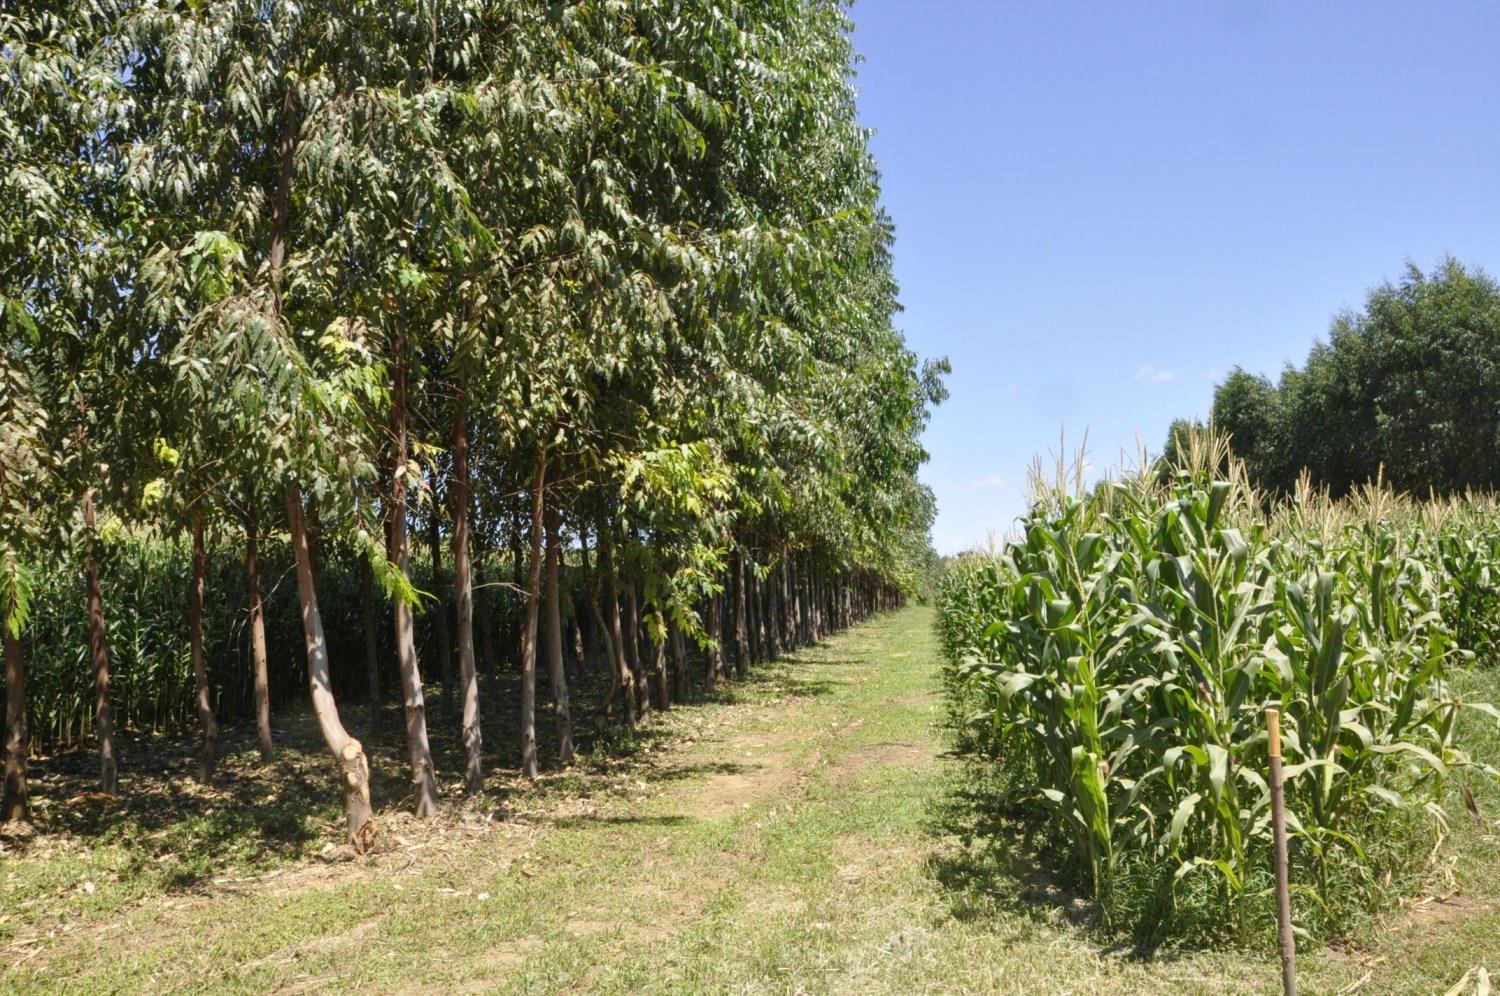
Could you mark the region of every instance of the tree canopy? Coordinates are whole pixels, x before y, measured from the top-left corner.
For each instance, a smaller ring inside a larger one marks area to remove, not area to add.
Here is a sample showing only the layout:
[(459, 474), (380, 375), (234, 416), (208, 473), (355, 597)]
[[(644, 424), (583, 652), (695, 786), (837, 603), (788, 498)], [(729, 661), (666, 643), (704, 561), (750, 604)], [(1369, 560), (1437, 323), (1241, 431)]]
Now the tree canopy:
[(1215, 389), (1211, 419), (1263, 488), (1290, 491), (1305, 467), (1314, 481), (1339, 495), (1380, 475), (1398, 489), (1419, 494), (1447, 494), (1500, 488), (1500, 287), (1481, 268), (1469, 269), (1450, 256), (1427, 274), (1411, 264), (1398, 282), (1385, 282), (1370, 292), (1362, 310), (1345, 312), (1334, 318), (1327, 341), (1315, 343), (1302, 367), (1288, 365), (1277, 381), (1237, 368)]
[[(429, 523), (435, 574), (440, 538), (451, 538), (460, 606), (472, 604), (469, 542), (512, 549), (535, 629), (544, 533), (600, 552), (591, 585), (660, 648), (678, 634), (718, 646), (720, 617), (733, 614), (743, 644), (744, 591), (785, 570), (788, 593), (835, 604), (825, 579), (909, 587), (927, 558), (933, 496), (917, 479), (928, 407), (942, 400), (943, 360), (922, 365), (894, 327), (893, 226), (880, 207), (878, 173), (856, 113), (847, 5), (829, 0), (624, 2), (616, 0), (411, 0), (302, 4), (284, 0), (92, 0), (84, 4), (0, 2), (0, 555), (6, 626), (15, 635), (26, 625), (26, 564), (62, 556), (87, 567), (100, 743), (109, 741), (109, 650), (95, 536), (100, 522), (194, 539), (194, 654), (209, 777), (212, 721), (200, 641), (204, 532), (244, 534), (255, 606), (257, 536), (282, 531), (295, 551), (313, 699), (330, 746), (354, 787), (366, 762), (336, 716), (317, 592), (320, 541), (356, 549), (392, 601), (419, 814), (434, 807), (421, 676), (409, 616), (422, 597), (410, 579), (408, 524)], [(471, 621), (459, 610), (459, 660), (472, 687)], [(445, 702), (454, 682), (447, 645), (441, 653)]]

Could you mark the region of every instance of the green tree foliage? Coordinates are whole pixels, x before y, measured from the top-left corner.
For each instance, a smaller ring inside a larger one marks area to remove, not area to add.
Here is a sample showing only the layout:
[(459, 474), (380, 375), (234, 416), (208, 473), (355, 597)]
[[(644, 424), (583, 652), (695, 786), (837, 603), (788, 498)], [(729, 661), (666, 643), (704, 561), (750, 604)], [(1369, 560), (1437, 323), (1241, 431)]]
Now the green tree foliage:
[(1292, 489), (1303, 469), (1337, 496), (1381, 474), (1397, 488), (1420, 494), (1452, 494), (1500, 486), (1500, 411), (1492, 401), (1500, 390), (1500, 287), (1480, 269), (1471, 270), (1449, 257), (1428, 275), (1411, 265), (1398, 283), (1387, 282), (1371, 291), (1362, 311), (1349, 311), (1335, 318), (1327, 342), (1315, 344), (1302, 368), (1288, 366), (1276, 384), (1238, 368), (1215, 389), (1212, 422), (1231, 437), (1235, 452), (1248, 462), (1251, 474), (1260, 485), (1283, 493)]
[[(630, 708), (651, 706), (641, 660), (688, 636), (714, 655), (731, 641), (742, 664), (917, 590), (930, 564), (931, 493), (916, 481), (928, 408), (943, 398), (944, 360), (921, 366), (896, 330), (891, 223), (879, 206), (878, 174), (856, 115), (846, 5), (827, 2), (443, 0), (301, 4), (278, 0), (97, 0), (83, 5), (0, 3), (0, 86), (4, 87), (0, 288), (5, 311), (0, 431), (20, 441), (29, 431), (56, 487), (136, 536), (201, 532), (208, 543), (292, 534), (314, 695), (334, 754), (358, 750), (331, 710), (326, 634), (317, 607), (319, 545), (365, 557), (394, 607), (419, 812), (435, 809), (419, 658), (404, 613), (432, 606), (413, 581), (403, 534), (452, 536), (470, 787), (481, 784), (473, 668), (476, 607), (468, 550), (513, 550), (512, 574), (528, 602), (561, 598), (536, 568), (543, 532), (598, 549), (590, 591), (625, 628), (614, 646)], [(539, 615), (514, 606), (508, 615), (529, 676), (540, 644), (520, 622)], [(62, 540), (6, 533), (17, 564)], [(1, 502), (24, 471), (2, 464)]]

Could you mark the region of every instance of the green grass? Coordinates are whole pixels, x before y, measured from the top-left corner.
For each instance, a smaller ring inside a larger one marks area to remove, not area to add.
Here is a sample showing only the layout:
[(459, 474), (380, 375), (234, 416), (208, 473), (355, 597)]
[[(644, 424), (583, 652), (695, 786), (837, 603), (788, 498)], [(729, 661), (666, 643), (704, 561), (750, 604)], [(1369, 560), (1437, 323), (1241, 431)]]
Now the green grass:
[[(82, 892), (80, 878), (138, 851), (129, 840), (93, 847), (81, 833), (69, 854), (4, 859), (0, 989), (10, 992), (195, 991), (421, 991), (652, 993), (1276, 992), (1280, 981), (1274, 952), (1135, 951), (1091, 930), (1088, 907), (1070, 901), (1030, 868), (1013, 842), (984, 835), (984, 807), (963, 796), (961, 763), (946, 757), (938, 655), (928, 610), (912, 609), (874, 621), (760, 673), (726, 702), (680, 708), (658, 724), (627, 759), (598, 750), (571, 772), (549, 775), (531, 790), (498, 776), (489, 795), (423, 824), (390, 810), (381, 813), (383, 850), (369, 859), (329, 862), (313, 857), (335, 833), (319, 814), (306, 844), (208, 859), (189, 882), (156, 872), (125, 876), (124, 892)], [(1336, 992), (1370, 974), (1359, 993), (1443, 992), (1471, 966), (1500, 969), (1500, 851), (1494, 835), (1454, 819), (1455, 877), (1464, 906), (1398, 917), (1393, 930), (1300, 959), (1305, 992)], [(223, 842), (193, 818), (172, 832)], [(1500, 805), (1493, 793), (1479, 802), (1493, 819)], [(1493, 671), (1467, 680), (1490, 684)]]

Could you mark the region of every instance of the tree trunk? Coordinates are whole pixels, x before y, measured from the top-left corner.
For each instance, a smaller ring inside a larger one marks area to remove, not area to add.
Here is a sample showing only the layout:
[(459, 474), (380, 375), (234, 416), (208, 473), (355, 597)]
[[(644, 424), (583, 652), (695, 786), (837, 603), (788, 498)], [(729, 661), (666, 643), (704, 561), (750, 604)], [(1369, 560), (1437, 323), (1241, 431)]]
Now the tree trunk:
[[(420, 818), (436, 815), (438, 808), (435, 777), (427, 733), (423, 687), (415, 647), (411, 606), (398, 597), (393, 604), (395, 638), (400, 667), (405, 719), (412, 775), (414, 814)], [(391, 425), (394, 455), (389, 514), (393, 563), (406, 577), (410, 577), (407, 537), (407, 472), (406, 391), (405, 334), (398, 324), (391, 345), (394, 360)]]
[(483, 789), (482, 738), (473, 634), (474, 604), (470, 557), (469, 447), (467, 417), (467, 397), (464, 386), (460, 385), (452, 439), (454, 467), (450, 498), (450, 512), (453, 523), (453, 549), (457, 611), (459, 674), (463, 702), (462, 734), (466, 755), (466, 789), (471, 794), (478, 794)]
[(539, 774), (535, 722), (537, 628), (539, 612), (544, 524), (544, 497), (546, 456), (544, 447), (538, 454), (531, 490), (530, 555), (526, 590), (526, 603), (521, 635), (521, 662), (522, 680), (521, 703), (521, 748), (523, 777), (534, 780)]
[[(368, 794), (368, 768), (360, 745), (345, 735), (332, 699), (321, 618), (317, 608), (312, 552), (308, 543), (299, 487), (291, 486), (285, 496), (289, 516), (296, 509), (289, 522), (298, 569), (298, 581), (314, 707), (319, 708), (315, 656), (322, 660), (322, 685), (337, 737), (332, 737), (320, 711), (319, 718), (327, 744), (344, 771), (350, 839), (361, 853), (373, 846), (374, 832)], [(297, 126), (298, 102), (295, 83), (288, 76), (281, 106), (276, 184), (272, 199), (271, 237), (268, 258), (268, 274), (274, 319), (278, 324), (285, 318), (281, 279), (286, 255)], [(252, 636), (255, 659), (255, 689), (261, 756), (268, 761), (272, 754), (269, 708), (269, 685), (263, 608), (259, 578), (258, 531), (252, 498), (247, 526), (247, 569), (250, 588)], [(357, 775), (363, 803), (350, 796), (351, 775)], [(351, 742), (355, 753), (345, 757), (344, 750)], [(304, 567), (307, 573), (305, 588), (302, 577)], [(365, 838), (368, 823), (368, 843), (361, 843)]]
[(627, 729), (633, 733), (637, 724), (637, 700), (632, 673), (627, 661), (622, 630), (618, 588), (616, 583), (612, 543), (608, 526), (602, 524), (599, 533), (599, 558), (609, 605), (608, 629), (613, 656), (613, 665), (624, 700)]
[(383, 709), (379, 663), (377, 628), (373, 587), (373, 572), (367, 557), (362, 556), (360, 566), (361, 603), (365, 650), (369, 720), (368, 729), (372, 738), (379, 735)]
[(441, 706), (443, 718), (450, 719), (454, 714), (454, 679), (451, 637), (448, 622), (448, 607), (447, 586), (441, 563), (440, 510), (438, 502), (438, 479), (434, 471), (432, 482), (432, 507), (429, 519), (429, 541), (432, 569), (433, 594), (436, 600), (433, 610), (441, 679)]
[(748, 639), (747, 604), (745, 585), (745, 571), (743, 553), (736, 552), (733, 559), (732, 592), (732, 623), (734, 631), (737, 676), (742, 680), (749, 674), (750, 654)]
[(679, 702), (686, 702), (690, 695), (689, 675), (685, 637), (680, 627), (675, 622), (670, 625), (669, 635), (671, 647), (676, 697)]
[(707, 649), (705, 674), (708, 690), (712, 693), (725, 677), (723, 659), (721, 613), (721, 603), (719, 594), (709, 596), (707, 612), (706, 627), (709, 644)]
[(604, 700), (602, 712), (606, 721), (610, 719), (615, 696), (619, 689), (618, 672), (615, 667), (615, 656), (607, 625), (599, 605), (599, 593), (603, 586), (602, 575), (602, 556), (600, 561), (601, 571), (595, 572), (590, 565), (586, 532), (580, 528), (581, 556), (584, 570), (589, 580), (586, 590), (586, 598), (594, 624), (594, 629), (602, 646), (605, 665), (610, 681)]
[(796, 602), (792, 597), (792, 555), (788, 553), (781, 561), (781, 645), (789, 652), (796, 648)]
[(666, 645), (664, 640), (660, 643), (653, 641), (653, 670), (655, 681), (658, 706), (662, 711), (670, 711), (672, 704), (667, 672), (666, 655)]
[(752, 566), (745, 569), (746, 593), (746, 614), (748, 637), (748, 646), (751, 664), (755, 666), (763, 662), (763, 639), (761, 627), (761, 604), (758, 573)]
[(767, 582), (761, 586), (765, 643), (765, 654), (768, 661), (780, 658), (782, 643), (780, 629), (778, 602), (777, 594), (778, 590), (774, 574), (767, 574)]
[(559, 513), (555, 506), (548, 506), (546, 514), (546, 576), (547, 648), (556, 726), (559, 760), (565, 764), (572, 763), (574, 756), (571, 722), (569, 692), (563, 657), (563, 631), (561, 615), (559, 573), (562, 551), (560, 542)]
[(575, 608), (570, 613), (568, 621), (572, 637), (573, 650), (572, 657), (574, 664), (573, 673), (576, 680), (581, 682), (584, 671), (586, 652), (582, 627)]
[(640, 609), (636, 583), (633, 581), (626, 586), (626, 609), (624, 623), (626, 634), (627, 658), (633, 683), (637, 694), (637, 716), (642, 721), (649, 719), (651, 712), (650, 686), (643, 671), (640, 649), (641, 637)]
[[(520, 596), (524, 590), (523, 527), (519, 507), (513, 517), (513, 528), (511, 536), (512, 573), (511, 598), (514, 608), (513, 617), (514, 632), (510, 635), (513, 637), (507, 659), (518, 665), (521, 643), (522, 608), (520, 604)], [(516, 655), (513, 659), (511, 653)]]
[(311, 568), (315, 585), (321, 585), (322, 551), (322, 539), (323, 531), (317, 498), (313, 496), (308, 499), (305, 515), (306, 528)]
[(0, 821), (20, 822), (29, 820), (29, 803), (27, 781), (27, 763), (29, 751), (29, 736), (22, 641), (18, 633), (12, 632), (13, 620), (8, 611), (0, 619), (0, 630), (3, 634), (6, 686), (6, 724), (4, 754), (4, 779), (3, 802), (0, 806)]
[(808, 646), (811, 641), (809, 635), (806, 591), (800, 568), (794, 566), (790, 572), (793, 597), (793, 613), (796, 630), (796, 644), (799, 648)]
[(205, 592), (205, 555), (202, 517), (195, 514), (192, 525), (192, 578), (189, 619), (191, 655), (194, 673), (197, 710), (203, 737), (203, 749), (198, 780), (206, 785), (212, 780), (216, 764), (216, 748), (218, 729), (211, 705), (210, 691), (207, 676), (203, 637), (203, 608)]
[(267, 640), (260, 580), (258, 542), (258, 522), (252, 505), (246, 519), (246, 564), (250, 606), (250, 623), (252, 646), (254, 697), (260, 753), (263, 762), (272, 761), (274, 754), (270, 716), (268, 661)]
[(96, 730), (99, 744), (100, 772), (100, 791), (113, 796), (118, 793), (118, 778), (113, 736), (113, 721), (110, 691), (110, 665), (105, 618), (103, 612), (99, 565), (94, 553), (95, 514), (91, 492), (85, 491), (83, 499), (86, 531), (88, 535), (86, 555), (87, 602), (90, 626), (90, 642), (94, 676)]
[(487, 583), (487, 573), (484, 567), (484, 559), (476, 558), (474, 573), (477, 587), (475, 593), (475, 611), (479, 621), (480, 637), (480, 645), (479, 650), (480, 662), (487, 674), (493, 675), (497, 669), (496, 636), (493, 616), (494, 606), (493, 595)]
[(349, 840), (358, 854), (368, 853), (375, 844), (376, 832), (369, 792), (369, 767), (361, 744), (347, 734), (340, 720), (332, 691), (326, 642), (319, 609), (299, 489), (293, 485), (286, 494), (288, 520), (295, 559), (299, 594), (307, 652), (311, 700), (321, 733), (340, 770), (344, 785)]

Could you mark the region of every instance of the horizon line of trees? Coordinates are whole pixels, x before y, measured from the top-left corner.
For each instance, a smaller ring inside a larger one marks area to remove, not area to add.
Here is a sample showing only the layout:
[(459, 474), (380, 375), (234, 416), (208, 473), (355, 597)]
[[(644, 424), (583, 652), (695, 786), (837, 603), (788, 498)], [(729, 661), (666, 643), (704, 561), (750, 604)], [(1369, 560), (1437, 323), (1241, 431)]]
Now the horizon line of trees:
[[(1276, 381), (1237, 367), (1215, 388), (1209, 425), (1229, 437), (1233, 453), (1245, 461), (1252, 482), (1270, 493), (1292, 493), (1305, 470), (1313, 484), (1338, 497), (1367, 482), (1383, 480), (1398, 491), (1424, 496), (1500, 490), (1500, 287), (1481, 267), (1468, 268), (1449, 255), (1427, 274), (1410, 262), (1398, 282), (1386, 281), (1370, 291), (1362, 310), (1347, 310), (1334, 317), (1327, 340), (1315, 342), (1302, 366), (1287, 365)], [(1168, 463), (1202, 422), (1180, 419), (1173, 421), (1164, 450)]]
[(261, 554), (268, 539), (286, 538), (294, 563), (312, 709), (342, 776), (350, 840), (360, 852), (374, 845), (367, 753), (339, 718), (319, 597), (319, 545), (336, 544), (358, 558), (366, 610), (378, 589), (390, 602), (416, 814), (438, 810), (413, 614), (411, 530), (427, 528), (435, 586), (452, 593), (457, 626), (438, 635), (441, 686), (461, 721), (470, 791), (483, 784), (474, 630), (475, 551), (508, 550), (518, 576), (523, 772), (537, 774), (536, 671), (545, 653), (564, 760), (572, 744), (559, 627), (558, 565), (570, 551), (581, 561), (591, 611), (614, 665), (610, 697), (627, 727), (648, 707), (663, 653), (694, 639), (706, 649), (710, 682), (724, 677), (723, 647), (751, 658), (752, 627), (776, 651), (895, 602), (930, 557), (931, 492), (917, 480), (928, 408), (944, 399), (945, 360), (919, 364), (893, 325), (892, 227), (879, 204), (878, 174), (856, 114), (846, 5), (825, 0), (640, 2), (509, 0), (334, 0), (311, 7), (287, 0), (0, 0), (0, 608), (7, 686), (4, 818), (25, 819), (27, 735), (24, 641), (39, 564), (73, 563), (83, 576), (102, 792), (118, 791), (100, 528), (190, 538), (189, 630), (204, 779), (213, 777), (216, 727), (202, 636), (208, 535), (241, 537), (245, 558), (257, 717), (264, 751), (271, 751)]

